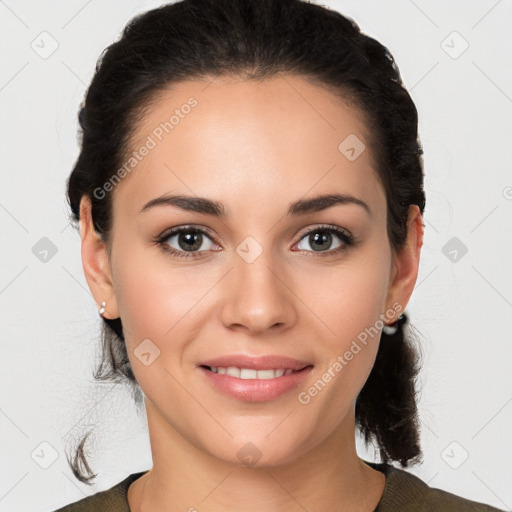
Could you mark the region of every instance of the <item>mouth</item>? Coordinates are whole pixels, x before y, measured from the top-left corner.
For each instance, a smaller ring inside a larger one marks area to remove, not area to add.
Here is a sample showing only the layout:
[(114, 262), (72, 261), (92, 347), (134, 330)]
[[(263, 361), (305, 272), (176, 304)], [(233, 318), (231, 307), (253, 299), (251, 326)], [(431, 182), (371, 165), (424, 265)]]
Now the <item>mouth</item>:
[(305, 365), (298, 369), (286, 368), (268, 368), (264, 369), (244, 368), (233, 366), (224, 367), (220, 366), (215, 366), (201, 365), (199, 366), (209, 371), (221, 375), (225, 375), (243, 380), (268, 380), (282, 377), (298, 373), (307, 368), (312, 368), (313, 365)]
[(313, 363), (303, 362), (293, 359), (274, 356), (268, 356), (261, 358), (248, 358), (244, 356), (231, 357), (204, 362), (197, 367), (206, 384), (223, 396), (245, 402), (266, 402), (287, 396), (304, 382), (312, 372), (314, 367)]

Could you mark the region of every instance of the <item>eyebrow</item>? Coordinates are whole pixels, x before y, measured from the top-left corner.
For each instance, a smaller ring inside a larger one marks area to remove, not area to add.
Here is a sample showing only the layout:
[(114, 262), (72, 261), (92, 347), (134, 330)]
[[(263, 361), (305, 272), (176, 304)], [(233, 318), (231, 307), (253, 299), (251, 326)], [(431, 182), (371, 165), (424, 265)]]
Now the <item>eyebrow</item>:
[[(227, 218), (226, 209), (222, 203), (205, 198), (195, 196), (177, 195), (165, 195), (151, 200), (144, 205), (140, 213), (147, 211), (152, 208), (158, 206), (172, 206), (186, 211), (190, 211), (222, 218)], [(349, 194), (326, 194), (307, 199), (302, 199), (292, 203), (288, 206), (287, 216), (299, 216), (322, 211), (336, 205), (356, 204), (360, 206), (371, 216), (371, 210), (367, 203)]]

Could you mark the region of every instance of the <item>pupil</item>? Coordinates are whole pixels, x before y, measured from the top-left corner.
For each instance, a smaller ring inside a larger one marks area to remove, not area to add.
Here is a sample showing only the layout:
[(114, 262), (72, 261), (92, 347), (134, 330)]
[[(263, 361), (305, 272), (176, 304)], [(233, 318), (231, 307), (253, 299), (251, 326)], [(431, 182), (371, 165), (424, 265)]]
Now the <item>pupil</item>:
[[(320, 244), (323, 243), (327, 242), (327, 247), (329, 247), (332, 237), (331, 233), (325, 232), (317, 232), (317, 233), (310, 235), (310, 244), (312, 248), (314, 248)], [(321, 250), (325, 250), (326, 246), (322, 247), (321, 244), (319, 248)], [(318, 234), (321, 233), (320, 235)]]

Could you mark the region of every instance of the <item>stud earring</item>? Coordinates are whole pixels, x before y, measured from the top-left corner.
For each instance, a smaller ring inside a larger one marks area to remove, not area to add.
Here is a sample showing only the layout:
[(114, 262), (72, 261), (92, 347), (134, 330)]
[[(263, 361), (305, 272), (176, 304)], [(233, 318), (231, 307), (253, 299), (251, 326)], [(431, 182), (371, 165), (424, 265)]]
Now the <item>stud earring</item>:
[(104, 301), (101, 302), (101, 306), (98, 310), (99, 314), (101, 315), (105, 312), (106, 308), (106, 302)]
[(391, 335), (395, 335), (400, 328), (406, 323), (408, 319), (405, 313), (401, 313), (393, 324), (383, 326), (383, 330), (384, 334), (391, 336)]

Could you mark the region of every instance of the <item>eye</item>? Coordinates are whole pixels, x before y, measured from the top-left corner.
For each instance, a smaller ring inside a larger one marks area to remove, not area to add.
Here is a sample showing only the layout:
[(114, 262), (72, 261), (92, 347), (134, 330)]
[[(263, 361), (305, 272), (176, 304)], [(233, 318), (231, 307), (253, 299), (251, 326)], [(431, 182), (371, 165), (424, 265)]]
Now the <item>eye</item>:
[[(307, 252), (326, 253), (329, 255), (336, 254), (346, 250), (350, 247), (356, 245), (355, 237), (345, 230), (334, 226), (321, 226), (311, 229), (301, 236), (301, 240), (296, 245), (299, 250), (306, 250)], [(312, 249), (312, 251), (300, 246), (305, 243)], [(332, 247), (333, 242), (338, 244)]]
[[(181, 258), (198, 258), (203, 257), (205, 252), (212, 250), (217, 251), (219, 246), (212, 241), (212, 236), (205, 229), (189, 226), (180, 226), (182, 227), (173, 228), (166, 231), (156, 239), (157, 244), (174, 256)], [(301, 251), (317, 253), (318, 256), (327, 256), (343, 252), (358, 244), (357, 239), (347, 231), (341, 228), (334, 226), (318, 226), (302, 234), (299, 242), (295, 245)], [(312, 250), (302, 247), (305, 242)], [(332, 248), (333, 242), (337, 244)]]
[(184, 226), (172, 229), (167, 231), (157, 239), (157, 243), (161, 245), (166, 250), (177, 257), (192, 258), (202, 257), (199, 253), (212, 250), (212, 246), (217, 246), (211, 239), (209, 235), (205, 230), (193, 227)]

